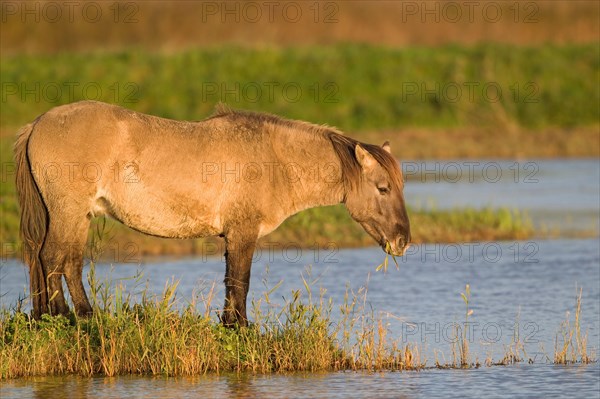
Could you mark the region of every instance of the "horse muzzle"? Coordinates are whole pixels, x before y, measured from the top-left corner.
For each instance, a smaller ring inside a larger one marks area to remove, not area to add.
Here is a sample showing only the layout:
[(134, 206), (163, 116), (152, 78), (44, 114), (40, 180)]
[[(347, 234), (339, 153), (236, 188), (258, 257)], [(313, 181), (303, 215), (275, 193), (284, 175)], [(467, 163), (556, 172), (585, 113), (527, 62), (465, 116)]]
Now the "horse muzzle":
[(395, 256), (403, 256), (408, 248), (410, 247), (410, 242), (406, 238), (401, 236), (401, 237), (394, 241), (387, 241), (383, 248), (386, 253)]

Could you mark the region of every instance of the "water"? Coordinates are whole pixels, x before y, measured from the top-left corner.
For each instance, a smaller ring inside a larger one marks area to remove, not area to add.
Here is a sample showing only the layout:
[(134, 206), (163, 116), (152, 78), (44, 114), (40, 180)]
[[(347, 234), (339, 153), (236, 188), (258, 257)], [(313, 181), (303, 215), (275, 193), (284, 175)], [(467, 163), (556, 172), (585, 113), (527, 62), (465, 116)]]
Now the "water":
[(404, 174), (408, 181), (405, 190), (405, 195), (409, 204), (418, 207), (444, 209), (469, 206), (477, 208), (485, 206), (514, 208), (527, 212), (538, 226), (565, 231), (585, 229), (598, 232), (600, 224), (600, 161), (596, 159), (572, 159), (568, 160), (538, 160), (522, 161), (488, 160), (416, 161), (408, 161), (403, 163)]
[(401, 372), (365, 373), (348, 372), (277, 375), (211, 375), (184, 378), (136, 377), (94, 378), (79, 378), (73, 377), (25, 379), (7, 382), (2, 389), (2, 397), (55, 398), (169, 398), (266, 398), (431, 398), (466, 397), (555, 398), (572, 397), (591, 398), (598, 397), (598, 366), (570, 367), (546, 365), (518, 365), (508, 367), (483, 368), (475, 370), (429, 370), (418, 372)]
[[(600, 364), (559, 366), (547, 363), (554, 351), (554, 339), (561, 322), (569, 315), (572, 324), (577, 286), (583, 290), (582, 328), (588, 333), (588, 345), (597, 352), (600, 342), (600, 246), (597, 238), (587, 239), (563, 239), (463, 244), (431, 244), (412, 247), (400, 263), (400, 271), (391, 264), (386, 274), (374, 270), (384, 257), (379, 248), (328, 250), (277, 248), (256, 253), (251, 284), (251, 296), (256, 300), (281, 281), (281, 285), (271, 296), (273, 308), (280, 309), (293, 290), (302, 289), (304, 301), (303, 277), (311, 283), (313, 297), (321, 290), (334, 302), (334, 319), (347, 289), (356, 292), (366, 292), (366, 307), (388, 324), (391, 338), (419, 345), (431, 366), (435, 358), (450, 360), (454, 326), (463, 327), (465, 307), (460, 295), (466, 284), (470, 284), (472, 313), (468, 329), (472, 356), (482, 362), (488, 355), (497, 361), (517, 335), (534, 363), (463, 370), (427, 370), (419, 372), (364, 372), (300, 373), (285, 375), (211, 375), (188, 378), (141, 377), (89, 378), (66, 377), (21, 379), (2, 382), (0, 397), (74, 397), (115, 398), (130, 397), (293, 398), (297, 397), (366, 398), (388, 397), (425, 398), (459, 395), (465, 397), (600, 397)], [(555, 222), (563, 223), (567, 214), (580, 215), (573, 227), (587, 228), (583, 221), (597, 225), (600, 199), (597, 161), (541, 161), (536, 171), (537, 183), (514, 182), (512, 177), (492, 183), (483, 178), (458, 182), (408, 182), (407, 199), (413, 203), (435, 201), (438, 206), (473, 205), (513, 206), (553, 216)], [(205, 296), (213, 283), (217, 291), (212, 305), (218, 308), (222, 304), (224, 262), (219, 258), (188, 258), (175, 260), (149, 260), (139, 265), (97, 265), (98, 278), (125, 285), (127, 292), (135, 293), (147, 286), (151, 292), (160, 293), (168, 279), (179, 280), (178, 295), (182, 307), (192, 298)], [(26, 292), (27, 276), (25, 268), (14, 260), (7, 260), (0, 268), (0, 306), (9, 307)], [(144, 274), (139, 280), (131, 279), (137, 270)], [(517, 170), (506, 162), (502, 170)]]

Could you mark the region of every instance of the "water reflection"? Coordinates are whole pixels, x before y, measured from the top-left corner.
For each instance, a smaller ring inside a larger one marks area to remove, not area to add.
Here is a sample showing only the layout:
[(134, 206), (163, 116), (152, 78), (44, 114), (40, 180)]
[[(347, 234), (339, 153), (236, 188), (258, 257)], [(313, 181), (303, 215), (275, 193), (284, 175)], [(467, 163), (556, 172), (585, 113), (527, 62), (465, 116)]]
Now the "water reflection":
[(4, 398), (34, 398), (38, 399), (59, 398), (86, 398), (90, 397), (90, 392), (93, 391), (94, 380), (87, 378), (81, 378), (73, 376), (66, 376), (64, 377), (37, 377), (13, 380), (0, 384), (0, 396)]
[(445, 398), (458, 395), (465, 398), (498, 397), (564, 397), (568, 396), (595, 397), (600, 390), (599, 367), (598, 363), (589, 365), (558, 366), (543, 364), (530, 365), (524, 364), (507, 367), (498, 367), (464, 370), (427, 370), (419, 372), (389, 372), (371, 373), (365, 372), (299, 373), (284, 375), (208, 375), (182, 378), (150, 377), (80, 378), (76, 377), (22, 379), (0, 383), (0, 395), (4, 398), (67, 398), (86, 399), (183, 398), (263, 398), (267, 399), (300, 398), (406, 398)]
[(255, 381), (252, 375), (246, 374), (240, 374), (238, 375), (230, 375), (225, 377), (226, 381), (227, 389), (226, 397), (236, 398), (238, 399), (255, 398), (260, 397), (259, 392), (254, 386)]

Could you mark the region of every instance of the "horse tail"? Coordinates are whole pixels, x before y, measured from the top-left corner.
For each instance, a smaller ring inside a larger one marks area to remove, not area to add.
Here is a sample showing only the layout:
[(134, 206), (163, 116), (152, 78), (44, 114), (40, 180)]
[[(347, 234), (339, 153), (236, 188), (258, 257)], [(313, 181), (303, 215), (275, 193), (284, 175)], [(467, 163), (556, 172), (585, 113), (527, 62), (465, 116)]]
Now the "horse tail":
[(16, 189), (21, 210), (20, 221), (20, 235), (23, 247), (23, 259), (30, 269), (30, 294), (32, 299), (33, 313), (34, 318), (39, 319), (43, 313), (48, 313), (48, 296), (46, 272), (41, 259), (41, 252), (48, 231), (48, 212), (33, 175), (28, 153), (28, 143), (35, 124), (35, 121), (23, 127), (19, 130), (14, 149), (16, 168)]

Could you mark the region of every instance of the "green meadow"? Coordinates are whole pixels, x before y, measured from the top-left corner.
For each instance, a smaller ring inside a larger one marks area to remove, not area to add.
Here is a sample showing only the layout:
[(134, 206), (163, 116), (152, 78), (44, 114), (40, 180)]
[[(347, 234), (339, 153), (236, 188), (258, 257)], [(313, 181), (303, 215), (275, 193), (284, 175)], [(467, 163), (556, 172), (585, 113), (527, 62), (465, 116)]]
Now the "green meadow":
[(421, 47), (392, 48), (355, 44), (340, 44), (332, 46), (247, 48), (232, 46), (184, 50), (177, 52), (150, 52), (142, 49), (117, 52), (61, 53), (54, 55), (6, 55), (0, 64), (3, 104), (1, 127), (13, 129), (33, 119), (53, 106), (84, 99), (94, 99), (120, 104), (139, 111), (176, 119), (198, 120), (210, 115), (216, 102), (223, 101), (232, 106), (281, 114), (287, 117), (334, 125), (349, 133), (360, 134), (367, 131), (416, 127), (426, 128), (487, 127), (499, 129), (518, 127), (526, 129), (567, 128), (597, 126), (599, 51), (596, 44), (543, 45), (532, 47), (497, 44), (482, 44), (470, 46), (448, 45), (433, 48)]

